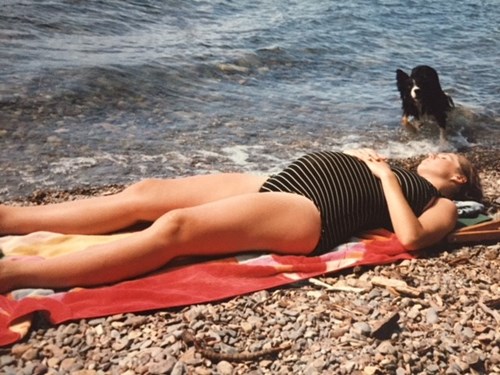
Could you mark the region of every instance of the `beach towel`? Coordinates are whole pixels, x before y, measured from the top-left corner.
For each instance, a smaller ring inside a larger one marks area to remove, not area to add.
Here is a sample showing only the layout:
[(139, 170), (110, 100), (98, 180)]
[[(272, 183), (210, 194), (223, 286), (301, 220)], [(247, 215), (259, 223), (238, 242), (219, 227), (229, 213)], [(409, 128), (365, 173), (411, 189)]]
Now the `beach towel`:
[[(403, 249), (393, 233), (385, 230), (375, 230), (367, 233), (335, 248), (331, 252), (318, 256), (294, 256), (254, 253), (216, 259), (204, 259), (191, 263), (181, 261), (171, 263), (156, 272), (135, 279), (98, 287), (86, 288), (78, 287), (60, 291), (41, 289), (20, 289), (0, 296), (0, 346), (8, 345), (20, 340), (28, 333), (35, 313), (43, 313), (52, 324), (85, 318), (92, 318), (130, 312), (141, 312), (218, 301), (231, 297), (283, 285), (356, 266), (382, 264), (413, 257)], [(7, 236), (0, 239), (0, 246), (6, 260), (18, 262), (34, 261), (38, 258), (46, 258), (80, 250), (90, 245), (114, 240), (129, 234), (120, 234), (103, 236), (69, 235), (47, 232), (37, 232), (23, 236)]]

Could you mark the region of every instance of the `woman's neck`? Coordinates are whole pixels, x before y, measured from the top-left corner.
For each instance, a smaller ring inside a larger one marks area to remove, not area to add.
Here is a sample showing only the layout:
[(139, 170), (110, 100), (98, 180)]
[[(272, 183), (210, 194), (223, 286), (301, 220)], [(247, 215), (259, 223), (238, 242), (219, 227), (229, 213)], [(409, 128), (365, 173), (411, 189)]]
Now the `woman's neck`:
[(441, 195), (449, 199), (453, 199), (453, 197), (455, 193), (455, 188), (454, 184), (450, 181), (437, 176), (431, 175), (421, 174), (421, 177), (425, 178), (428, 181), (439, 191)]

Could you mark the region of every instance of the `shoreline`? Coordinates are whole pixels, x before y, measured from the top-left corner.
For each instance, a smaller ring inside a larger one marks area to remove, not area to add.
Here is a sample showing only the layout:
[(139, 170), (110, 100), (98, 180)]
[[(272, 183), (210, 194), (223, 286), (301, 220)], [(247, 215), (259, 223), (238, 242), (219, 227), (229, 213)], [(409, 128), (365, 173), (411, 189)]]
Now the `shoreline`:
[[(0, 349), (0, 362), (6, 374), (34, 373), (41, 374), (175, 374), (361, 374), (500, 374), (500, 314), (498, 303), (500, 295), (500, 243), (482, 244), (444, 244), (419, 252), (416, 259), (372, 267), (361, 267), (316, 278), (322, 283), (300, 282), (211, 303), (134, 314), (130, 313), (51, 325), (39, 314), (31, 331), (23, 341)], [(483, 185), (487, 212), (492, 215), (500, 210), (500, 163), (498, 152), (477, 148), (464, 153), (478, 167)], [(212, 337), (214, 349), (232, 353), (254, 352), (288, 343), (292, 345), (273, 356), (263, 356), (246, 361), (212, 360), (203, 356), (183, 340), (182, 331), (191, 329), (197, 338)], [(124, 187), (116, 185), (85, 188), (81, 187), (65, 191), (36, 191), (30, 196), (13, 199), (12, 204), (41, 204), (115, 192)], [(378, 277), (405, 281), (408, 287), (419, 291), (418, 295), (378, 285), (373, 281)], [(396, 164), (411, 167), (418, 163), (418, 158), (395, 160)], [(385, 329), (384, 338), (374, 333), (380, 328)], [(340, 287), (335, 291), (330, 290), (321, 283)]]
[[(500, 149), (486, 149), (478, 146), (460, 153), (467, 157), (478, 170), (483, 184), (484, 194), (484, 203), (489, 210), (495, 212), (500, 211), (500, 196), (499, 189), (495, 190), (495, 186), (500, 185)], [(95, 185), (76, 186), (65, 189), (36, 189), (30, 194), (22, 196), (12, 197), (3, 203), (24, 204), (44, 204), (76, 199), (103, 194), (111, 194), (121, 190), (127, 185), (117, 184), (93, 184)], [(396, 165), (412, 169), (416, 168), (419, 162), (424, 156), (394, 159), (390, 160)]]

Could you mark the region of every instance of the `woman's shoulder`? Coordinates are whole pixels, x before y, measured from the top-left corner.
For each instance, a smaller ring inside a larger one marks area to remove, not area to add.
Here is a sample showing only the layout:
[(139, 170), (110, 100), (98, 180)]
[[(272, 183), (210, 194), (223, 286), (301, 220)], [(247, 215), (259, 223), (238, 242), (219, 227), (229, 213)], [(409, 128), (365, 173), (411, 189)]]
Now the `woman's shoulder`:
[(455, 203), (451, 200), (447, 198), (442, 196), (437, 196), (431, 203), (429, 209), (435, 210), (437, 212), (444, 213), (442, 214), (448, 213), (452, 214), (454, 216), (458, 216), (458, 212)]

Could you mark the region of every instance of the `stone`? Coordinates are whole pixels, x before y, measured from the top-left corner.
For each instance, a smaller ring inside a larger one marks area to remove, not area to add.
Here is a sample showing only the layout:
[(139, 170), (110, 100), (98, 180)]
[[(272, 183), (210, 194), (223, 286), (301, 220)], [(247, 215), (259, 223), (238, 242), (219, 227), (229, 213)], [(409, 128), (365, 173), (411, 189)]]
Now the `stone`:
[(185, 364), (181, 361), (177, 361), (174, 365), (170, 374), (171, 375), (182, 375), (186, 373), (186, 371)]
[(31, 347), (22, 354), (22, 359), (26, 361), (30, 361), (33, 360), (38, 357), (39, 352), (38, 349)]
[(252, 332), (253, 328), (252, 324), (246, 321), (242, 322), (241, 321), (240, 325), (244, 333), (248, 334), (248, 333)]
[(16, 358), (14, 356), (10, 355), (4, 355), (0, 356), (0, 367), (8, 366), (16, 362)]
[(222, 375), (231, 375), (233, 371), (234, 368), (232, 364), (226, 361), (220, 361), (217, 365), (216, 367), (219, 374)]
[(400, 318), (400, 314), (397, 311), (390, 314), (386, 317), (382, 319), (375, 323), (372, 329), (371, 335), (376, 338), (380, 340), (385, 340), (390, 338), (392, 334), (398, 330), (399, 328), (398, 322)]
[(22, 343), (24, 344), (17, 344), (13, 346), (11, 350), (11, 354), (18, 357), (22, 356), (24, 353), (30, 349), (32, 349), (32, 345)]
[(149, 365), (148, 370), (150, 374), (158, 375), (163, 374), (168, 374), (172, 372), (176, 364), (176, 360), (172, 357), (168, 357), (170, 358), (153, 363)]
[(382, 354), (395, 354), (396, 352), (396, 350), (390, 341), (386, 340), (381, 342), (376, 349), (376, 351)]
[(356, 333), (363, 336), (368, 336), (371, 334), (372, 330), (369, 324), (365, 322), (355, 322), (352, 327), (352, 330)]
[(439, 321), (439, 317), (436, 310), (433, 308), (430, 308), (425, 311), (426, 322), (430, 324), (435, 324)]

